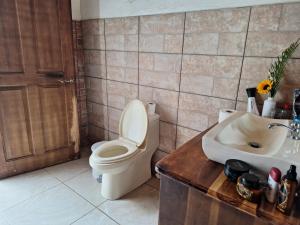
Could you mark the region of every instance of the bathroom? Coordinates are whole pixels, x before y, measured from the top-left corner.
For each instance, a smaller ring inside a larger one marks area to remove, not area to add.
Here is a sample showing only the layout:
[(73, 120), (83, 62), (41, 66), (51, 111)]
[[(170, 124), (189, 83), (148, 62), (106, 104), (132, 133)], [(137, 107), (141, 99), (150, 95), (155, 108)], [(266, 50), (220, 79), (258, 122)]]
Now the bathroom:
[[(118, 225), (170, 225), (213, 224), (217, 225), (238, 224), (300, 224), (300, 197), (295, 197), (291, 212), (287, 215), (276, 209), (276, 205), (263, 201), (259, 204), (244, 200), (236, 191), (236, 183), (228, 181), (224, 174), (225, 157), (242, 159), (251, 165), (263, 168), (266, 176), (272, 167), (279, 167), (283, 177), (291, 164), (300, 164), (300, 145), (285, 128), (275, 127), (268, 129), (270, 123), (282, 123), (289, 126), (288, 120), (255, 116), (253, 105), (257, 105), (260, 116), (267, 103), (268, 95), (256, 92), (249, 112), (249, 100), (246, 89), (258, 87), (261, 81), (268, 79), (270, 67), (289, 46), (300, 38), (300, 0), (251, 0), (247, 1), (143, 0), (53, 0), (44, 1), (23, 0), (0, 0), (0, 225), (65, 225), (69, 224)], [(283, 78), (273, 100), (277, 106), (271, 113), (273, 118), (284, 112), (284, 119), (293, 119), (294, 89), (300, 88), (300, 46), (288, 58), (282, 74)], [(294, 157), (281, 156), (282, 160), (265, 158), (250, 146), (245, 147), (246, 154), (233, 151), (223, 156), (217, 150), (229, 151), (239, 134), (234, 128), (250, 130), (251, 144), (266, 145), (263, 149), (270, 155), (286, 141), (292, 144), (291, 153)], [(255, 133), (252, 129), (263, 129), (262, 133)], [(117, 149), (119, 154), (111, 153), (110, 149)], [(228, 118), (218, 124), (219, 117)], [(214, 144), (222, 147), (213, 149)], [(135, 147), (129, 140), (134, 139)], [(299, 165), (297, 180), (300, 178)]]

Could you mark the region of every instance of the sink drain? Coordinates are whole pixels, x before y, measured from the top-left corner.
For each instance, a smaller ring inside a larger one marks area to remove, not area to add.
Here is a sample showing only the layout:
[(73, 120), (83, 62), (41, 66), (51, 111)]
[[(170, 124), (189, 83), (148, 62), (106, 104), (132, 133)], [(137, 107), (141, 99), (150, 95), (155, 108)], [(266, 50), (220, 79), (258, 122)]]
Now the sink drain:
[(254, 148), (261, 148), (261, 145), (259, 143), (255, 142), (249, 142), (248, 145)]

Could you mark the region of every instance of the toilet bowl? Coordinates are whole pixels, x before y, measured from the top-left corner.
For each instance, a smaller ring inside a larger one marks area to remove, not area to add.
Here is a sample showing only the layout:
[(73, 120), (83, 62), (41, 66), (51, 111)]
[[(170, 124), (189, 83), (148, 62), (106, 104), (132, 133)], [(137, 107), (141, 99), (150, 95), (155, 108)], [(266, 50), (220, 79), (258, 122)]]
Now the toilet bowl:
[(90, 157), (89, 162), (92, 168), (102, 175), (102, 182), (101, 193), (105, 198), (113, 200), (121, 197), (144, 183), (151, 178), (151, 159), (159, 144), (159, 116), (156, 114), (148, 115), (144, 105), (140, 100), (132, 100), (125, 108), (122, 113), (119, 123), (119, 131), (120, 135), (118, 139), (116, 140), (105, 142), (95, 149)]

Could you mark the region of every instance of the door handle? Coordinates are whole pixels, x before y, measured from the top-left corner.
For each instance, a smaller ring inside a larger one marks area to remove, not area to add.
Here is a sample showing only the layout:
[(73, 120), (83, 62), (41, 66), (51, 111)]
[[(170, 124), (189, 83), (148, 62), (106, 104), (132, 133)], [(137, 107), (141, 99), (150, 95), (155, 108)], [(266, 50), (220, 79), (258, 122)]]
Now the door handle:
[(57, 81), (63, 84), (71, 84), (75, 82), (75, 80), (74, 79), (71, 79), (67, 80), (59, 80)]

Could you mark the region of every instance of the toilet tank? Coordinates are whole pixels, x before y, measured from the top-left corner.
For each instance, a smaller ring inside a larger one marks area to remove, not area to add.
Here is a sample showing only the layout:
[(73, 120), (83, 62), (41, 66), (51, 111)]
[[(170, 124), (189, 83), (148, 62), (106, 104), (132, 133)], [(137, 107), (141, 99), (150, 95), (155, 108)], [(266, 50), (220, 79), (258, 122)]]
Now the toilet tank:
[(148, 115), (148, 122), (149, 120), (147, 135), (146, 140), (146, 144), (147, 150), (154, 151), (158, 148), (159, 144), (159, 118), (160, 118), (158, 114), (150, 114), (152, 115)]

